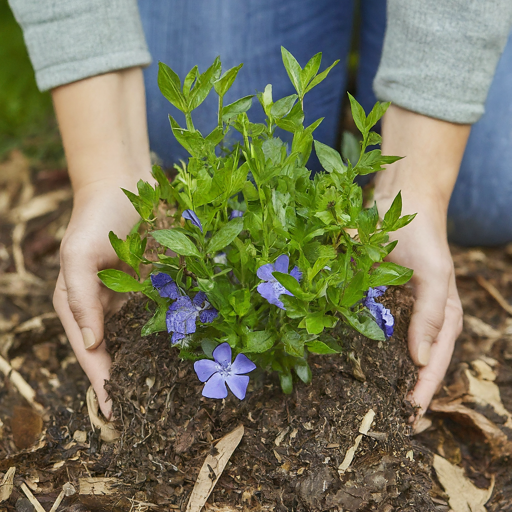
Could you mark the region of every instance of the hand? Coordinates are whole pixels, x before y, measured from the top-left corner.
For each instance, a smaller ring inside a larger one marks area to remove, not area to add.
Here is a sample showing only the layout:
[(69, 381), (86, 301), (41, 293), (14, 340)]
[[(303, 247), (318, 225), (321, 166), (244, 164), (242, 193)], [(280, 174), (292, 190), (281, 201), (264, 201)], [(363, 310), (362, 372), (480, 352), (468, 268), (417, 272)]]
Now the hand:
[[(411, 282), (415, 301), (408, 333), (409, 352), (415, 364), (421, 367), (417, 383), (410, 399), (413, 404), (420, 407), (419, 416), (423, 415), (442, 382), (452, 356), (455, 342), (462, 329), (463, 311), (456, 287), (453, 263), (445, 234), (446, 217), (436, 204), (431, 204), (422, 197), (415, 202), (417, 215), (411, 224), (395, 233), (394, 239), (400, 241), (387, 259), (415, 270)], [(387, 204), (383, 197), (377, 197), (377, 204), (388, 209), (391, 203)]]
[(109, 379), (111, 360), (103, 341), (104, 319), (119, 309), (124, 297), (106, 288), (97, 277), (97, 272), (107, 268), (120, 268), (120, 262), (110, 244), (108, 234), (111, 230), (124, 239), (138, 219), (138, 215), (120, 187), (127, 185), (116, 180), (102, 180), (90, 184), (75, 193), (74, 206), (71, 219), (62, 242), (60, 254), (61, 265), (53, 300), (54, 306), (78, 360), (88, 377), (96, 393), (101, 410), (107, 419), (111, 417), (111, 406), (104, 388), (105, 380)]
[(409, 352), (414, 362), (421, 367), (417, 384), (410, 398), (412, 402), (420, 408), (418, 417), (426, 412), (432, 398), (441, 384), (450, 362), (456, 340), (462, 329), (462, 308), (456, 287), (453, 263), (448, 245), (446, 224), (448, 204), (455, 183), (470, 129), (470, 125), (458, 125), (417, 114), (392, 105), (383, 119), (383, 154), (406, 156), (376, 177), (375, 198), (381, 217), (386, 212), (398, 192), (402, 192), (403, 214), (417, 213), (416, 218), (406, 227), (392, 234), (399, 243), (388, 259), (415, 270), (411, 282), (415, 299), (408, 335)]
[(79, 362), (89, 378), (97, 395), (100, 407), (104, 415), (109, 418), (112, 410), (104, 386), (104, 381), (109, 378), (110, 358), (103, 342), (103, 326), (105, 317), (114, 312), (120, 305), (121, 296), (104, 287), (97, 276), (99, 270), (119, 267), (120, 263), (107, 237), (110, 230), (124, 239), (139, 218), (121, 187), (135, 192), (138, 179), (152, 182), (149, 146), (147, 132), (143, 76), (141, 68), (129, 68), (88, 78), (59, 87), (51, 91), (61, 133), (74, 193), (74, 206), (70, 222), (61, 245), (61, 268), (54, 296), (54, 304)]

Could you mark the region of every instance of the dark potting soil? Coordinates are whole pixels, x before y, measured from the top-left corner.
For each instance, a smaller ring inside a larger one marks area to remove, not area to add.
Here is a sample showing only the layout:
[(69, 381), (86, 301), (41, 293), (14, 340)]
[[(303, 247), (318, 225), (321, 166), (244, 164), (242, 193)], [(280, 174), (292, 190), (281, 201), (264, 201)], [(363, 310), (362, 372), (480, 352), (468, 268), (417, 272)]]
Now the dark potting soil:
[[(145, 299), (135, 295), (108, 324), (106, 339), (114, 360), (108, 389), (113, 401), (115, 424), (122, 433), (107, 472), (122, 479), (133, 491), (142, 490), (150, 503), (184, 510), (200, 469), (215, 442), (242, 423), (246, 432), (207, 502), (218, 506), (227, 505), (245, 510), (317, 511), (324, 510), (363, 511), (436, 511), (431, 495), (430, 454), (410, 437), (409, 417), (414, 410), (404, 398), (414, 385), (418, 373), (409, 357), (405, 339), (413, 300), (405, 290), (389, 289), (383, 300), (396, 316), (395, 335), (389, 341), (378, 343), (352, 332), (339, 330), (337, 335), (344, 348), (342, 355), (310, 357), (314, 381), (308, 386), (297, 382), (291, 395), (284, 395), (275, 376), (252, 375), (246, 399), (242, 402), (230, 394), (224, 401), (204, 398), (191, 361), (180, 361), (177, 349), (171, 347), (167, 333), (140, 337), (140, 329), (149, 317)], [(358, 435), (362, 419), (371, 408), (376, 415), (368, 436), (364, 436), (348, 470), (340, 476), (337, 469)]]

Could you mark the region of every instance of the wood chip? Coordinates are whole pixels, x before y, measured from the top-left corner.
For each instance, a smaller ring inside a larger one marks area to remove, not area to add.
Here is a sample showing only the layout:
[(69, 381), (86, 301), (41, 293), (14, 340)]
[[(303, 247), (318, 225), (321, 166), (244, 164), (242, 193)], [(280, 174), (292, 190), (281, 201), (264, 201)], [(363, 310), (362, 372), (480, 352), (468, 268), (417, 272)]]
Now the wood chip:
[(449, 504), (453, 512), (486, 512), (485, 505), (490, 498), (494, 487), (494, 477), (489, 488), (490, 489), (479, 489), (465, 476), (462, 468), (455, 466), (439, 455), (434, 455), (433, 465), (439, 480), (449, 497)]
[(36, 411), (41, 413), (45, 410), (42, 405), (35, 401), (36, 392), (34, 390), (25, 380), (20, 373), (13, 369), (7, 360), (0, 356), (0, 372), (10, 379), (11, 382), (19, 392)]
[(25, 483), (21, 483), (21, 488), (27, 497), (34, 507), (36, 511), (37, 512), (46, 512), (45, 510), (40, 503), (34, 496), (30, 490)]
[(487, 291), (498, 303), (509, 315), (512, 315), (512, 305), (509, 304), (496, 287), (482, 276), (477, 274), (476, 279), (479, 285)]
[(16, 469), (15, 467), (10, 467), (4, 476), (0, 485), (0, 503), (8, 500), (10, 497), (13, 490), (13, 482)]
[(121, 483), (119, 479), (108, 477), (91, 477), (87, 478), (79, 478), (79, 495), (108, 495), (112, 494), (116, 492), (115, 488), (116, 484)]
[(464, 323), (474, 335), (482, 338), (495, 339), (499, 338), (501, 336), (501, 332), (491, 326), (480, 319), (476, 317), (465, 314), (464, 317)]
[(338, 472), (341, 477), (346, 471), (349, 467), (352, 462), (356, 452), (363, 437), (363, 435), (366, 435), (369, 431), (374, 419), (375, 413), (371, 408), (366, 414), (363, 419), (360, 426), (359, 431), (360, 435), (357, 436), (353, 445), (353, 446), (348, 449), (346, 453), (343, 461), (338, 468)]
[(185, 512), (198, 512), (202, 509), (215, 486), (232, 454), (240, 442), (244, 433), (244, 425), (240, 425), (220, 440), (215, 447), (217, 452), (216, 456), (209, 453), (200, 471), (189, 501)]

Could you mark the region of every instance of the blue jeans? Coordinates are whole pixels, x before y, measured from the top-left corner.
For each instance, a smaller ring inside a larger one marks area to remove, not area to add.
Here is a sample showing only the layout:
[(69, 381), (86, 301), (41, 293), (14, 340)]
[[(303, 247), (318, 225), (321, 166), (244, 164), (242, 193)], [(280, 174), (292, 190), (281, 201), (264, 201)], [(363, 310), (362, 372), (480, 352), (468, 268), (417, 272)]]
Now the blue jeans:
[[(140, 0), (139, 5), (146, 37), (155, 62), (145, 70), (150, 145), (167, 167), (188, 156), (172, 135), (167, 117), (169, 113), (184, 125), (183, 115), (167, 102), (160, 92), (157, 84), (158, 61), (166, 62), (182, 78), (196, 63), (203, 72), (220, 54), (224, 70), (243, 62), (244, 66), (231, 90), (226, 95), (225, 104), (262, 89), (271, 82), (275, 99), (294, 93), (281, 61), (280, 45), (286, 47), (303, 66), (316, 52), (323, 52), (322, 69), (337, 59), (342, 60), (325, 81), (306, 96), (305, 109), (308, 124), (320, 117), (326, 118), (315, 132), (316, 139), (335, 147), (339, 146), (341, 104), (345, 97), (347, 74), (346, 66), (351, 42), (355, 0), (299, 0), (277, 2), (273, 0)], [(473, 126), (456, 185), (451, 199), (448, 216), (448, 231), (451, 241), (464, 245), (496, 245), (512, 241), (512, 207), (508, 206), (512, 193), (512, 36), (499, 63), (487, 102), (485, 115)], [(361, 0), (359, 38), (360, 46), (357, 82), (357, 98), (367, 112), (376, 101), (371, 85), (379, 63), (385, 28), (385, 0)], [(217, 115), (216, 95), (212, 94), (193, 114), (194, 124), (205, 135), (215, 127)], [(261, 121), (264, 115), (258, 102), (254, 100), (250, 120)], [(319, 164), (313, 159), (308, 165), (313, 169)]]

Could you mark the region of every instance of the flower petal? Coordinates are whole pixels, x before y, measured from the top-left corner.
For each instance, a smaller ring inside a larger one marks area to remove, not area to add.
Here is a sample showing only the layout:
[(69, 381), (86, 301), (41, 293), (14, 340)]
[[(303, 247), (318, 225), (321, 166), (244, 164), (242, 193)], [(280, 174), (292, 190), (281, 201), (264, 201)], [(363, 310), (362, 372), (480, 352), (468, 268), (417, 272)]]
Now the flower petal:
[(238, 354), (235, 359), (231, 366), (231, 370), (233, 374), (239, 375), (248, 373), (254, 370), (256, 366), (248, 357), (243, 354)]
[(230, 346), (226, 341), (216, 347), (213, 352), (213, 357), (216, 362), (222, 365), (231, 364), (232, 351)]
[(289, 256), (284, 254), (278, 257), (274, 263), (275, 271), (283, 273), (288, 273), (289, 261)]
[(229, 218), (231, 220), (238, 217), (243, 217), (244, 213), (243, 211), (237, 210), (232, 210), (232, 211)]
[(197, 293), (192, 301), (197, 307), (201, 307), (206, 300), (207, 302), (207, 297), (205, 293), (201, 291)]
[(233, 393), (238, 399), (242, 400), (245, 398), (248, 385), (249, 381), (249, 376), (243, 375), (231, 375), (226, 378), (226, 382)]
[(176, 299), (181, 296), (177, 285), (175, 282), (170, 282), (159, 289), (159, 293), (161, 297), (165, 297), (173, 299)]
[(257, 290), (260, 295), (268, 301), (270, 302), (277, 299), (277, 297), (273, 283), (269, 282), (263, 282), (265, 283), (261, 283), (257, 286)]
[(218, 365), (214, 361), (207, 359), (203, 359), (194, 362), (194, 369), (200, 381), (203, 382), (207, 381), (218, 369)]
[(160, 288), (171, 282), (173, 282), (173, 280), (171, 276), (165, 273), (156, 273), (158, 274), (153, 274), (150, 276), (151, 282), (154, 288)]
[(186, 336), (185, 334), (177, 332), (174, 332), (171, 338), (171, 343), (174, 344), (185, 338)]
[(258, 278), (263, 280), (266, 281), (274, 280), (274, 278), (272, 274), (275, 270), (274, 265), (269, 263), (262, 266), (258, 268), (257, 273)]
[(203, 323), (210, 323), (218, 317), (218, 312), (217, 310), (213, 308), (209, 308), (204, 310), (200, 312), (199, 317), (200, 321)]
[(300, 281), (302, 278), (302, 273), (299, 269), (298, 266), (296, 266), (291, 270), (290, 275), (293, 277), (298, 281)]
[(225, 382), (225, 378), (218, 373), (215, 373), (206, 383), (202, 391), (202, 395), (208, 398), (222, 399), (227, 397), (228, 393)]
[(271, 304), (275, 305), (281, 309), (285, 309), (283, 303), (279, 300), (279, 296), (276, 292), (274, 285), (276, 283), (268, 282), (258, 284), (257, 290), (263, 298), (264, 298)]
[(201, 232), (203, 232), (203, 229), (202, 224), (196, 213), (192, 210), (191, 209), (187, 209), (182, 213), (182, 217), (187, 220), (189, 220), (193, 224), (199, 228), (200, 228)]
[(372, 288), (370, 287), (367, 293), (367, 297), (370, 298), (375, 298), (379, 297), (383, 295), (387, 289), (387, 287), (385, 286), (379, 286)]

